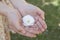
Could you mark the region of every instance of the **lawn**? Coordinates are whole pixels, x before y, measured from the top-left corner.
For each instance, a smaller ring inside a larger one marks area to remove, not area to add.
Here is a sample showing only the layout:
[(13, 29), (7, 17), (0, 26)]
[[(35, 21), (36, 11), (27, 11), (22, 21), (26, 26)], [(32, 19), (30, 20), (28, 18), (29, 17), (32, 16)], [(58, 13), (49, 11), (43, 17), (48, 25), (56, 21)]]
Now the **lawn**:
[(38, 37), (34, 38), (30, 38), (22, 36), (18, 34), (12, 34), (11, 32), (11, 40), (60, 40), (60, 4), (59, 6), (60, 2), (59, 0), (58, 0), (54, 3), (52, 4), (51, 2), (55, 1), (53, 0), (54, 1), (50, 0), (44, 0), (46, 1), (42, 0), (27, 0), (28, 2), (33, 4), (37, 6), (43, 10), (45, 11), (45, 17), (46, 19), (45, 20), (47, 24), (48, 27), (47, 30), (42, 34), (36, 36)]

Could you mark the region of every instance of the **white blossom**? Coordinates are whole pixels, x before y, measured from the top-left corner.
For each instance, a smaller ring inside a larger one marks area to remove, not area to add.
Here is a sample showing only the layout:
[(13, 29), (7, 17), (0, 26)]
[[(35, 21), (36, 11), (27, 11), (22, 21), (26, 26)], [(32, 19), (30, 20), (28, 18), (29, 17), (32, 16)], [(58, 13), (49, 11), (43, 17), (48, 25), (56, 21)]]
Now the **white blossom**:
[(24, 26), (30, 26), (34, 25), (35, 21), (35, 20), (31, 15), (27, 15), (23, 17), (23, 22)]

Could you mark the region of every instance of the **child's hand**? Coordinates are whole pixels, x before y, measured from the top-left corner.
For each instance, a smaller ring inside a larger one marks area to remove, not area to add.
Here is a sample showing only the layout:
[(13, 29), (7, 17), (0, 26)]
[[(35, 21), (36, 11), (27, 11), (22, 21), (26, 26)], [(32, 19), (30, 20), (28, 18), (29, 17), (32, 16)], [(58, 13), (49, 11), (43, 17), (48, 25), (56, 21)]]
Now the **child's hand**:
[[(31, 15), (37, 20), (35, 25), (34, 25), (30, 28), (26, 28), (26, 30), (32, 33), (37, 34), (44, 32), (46, 30), (47, 26), (44, 20), (45, 19), (44, 16), (44, 12), (40, 9), (37, 7), (30, 4), (27, 5), (21, 8), (20, 7), (16, 7), (19, 9), (16, 10), (19, 10), (22, 16), (29, 15)], [(34, 30), (32, 29), (35, 28)]]
[[(45, 19), (44, 16), (44, 12), (40, 9), (37, 7), (33, 5), (28, 3), (24, 3), (19, 0), (14, 0), (16, 1), (10, 1), (15, 8), (19, 11), (22, 17), (26, 15), (31, 15), (37, 20), (35, 25), (34, 25), (30, 28), (27, 27), (26, 30), (27, 31), (34, 34), (38, 34), (44, 32), (47, 28), (47, 26), (44, 20)], [(20, 4), (20, 2), (21, 2), (21, 3)]]

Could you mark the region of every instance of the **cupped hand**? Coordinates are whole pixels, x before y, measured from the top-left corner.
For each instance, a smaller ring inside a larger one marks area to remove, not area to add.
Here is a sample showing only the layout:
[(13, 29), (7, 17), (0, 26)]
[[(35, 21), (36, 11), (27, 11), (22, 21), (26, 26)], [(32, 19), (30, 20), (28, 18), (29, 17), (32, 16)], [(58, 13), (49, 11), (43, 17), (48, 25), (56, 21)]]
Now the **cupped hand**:
[(17, 1), (10, 1), (15, 8), (16, 9), (17, 9), (21, 16), (22, 17), (24, 17), (26, 15), (30, 15), (34, 17), (36, 21), (36, 22), (33, 26), (29, 27), (25, 27), (26, 31), (34, 34), (38, 34), (44, 32), (47, 28), (47, 26), (44, 20), (45, 19), (44, 16), (44, 11), (43, 11), (39, 8), (31, 4), (27, 3), (22, 3), (24, 4), (19, 3), (19, 0), (15, 0)]
[(19, 7), (17, 7), (17, 10), (21, 13), (19, 14), (23, 17), (27, 15), (30, 15), (34, 17), (36, 22), (33, 26), (29, 27), (26, 27), (26, 29), (27, 31), (32, 33), (37, 34), (44, 32), (46, 30), (47, 26), (44, 20), (45, 19), (44, 16), (44, 12), (42, 10), (35, 6), (31, 4), (27, 4), (24, 8), (23, 6), (22, 9)]

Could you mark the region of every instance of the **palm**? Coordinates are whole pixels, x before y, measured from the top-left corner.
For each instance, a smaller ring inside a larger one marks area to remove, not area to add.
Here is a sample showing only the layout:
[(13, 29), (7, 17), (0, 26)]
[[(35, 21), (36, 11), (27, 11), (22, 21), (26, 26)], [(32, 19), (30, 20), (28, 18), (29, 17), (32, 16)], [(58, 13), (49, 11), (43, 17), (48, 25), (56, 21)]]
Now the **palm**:
[(31, 15), (35, 18), (36, 22), (33, 26), (29, 27), (26, 27), (26, 30), (29, 32), (37, 34), (42, 33), (44, 30), (45, 32), (46, 27), (47, 28), (46, 24), (43, 19), (44, 19), (44, 12), (37, 7), (30, 4), (28, 4), (24, 7), (22, 7), (22, 6), (17, 8), (17, 9), (20, 13), (22, 17), (26, 15)]

